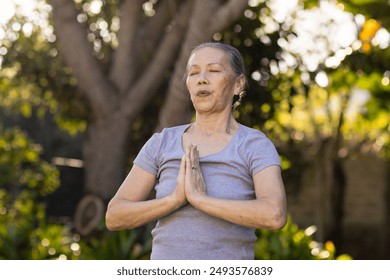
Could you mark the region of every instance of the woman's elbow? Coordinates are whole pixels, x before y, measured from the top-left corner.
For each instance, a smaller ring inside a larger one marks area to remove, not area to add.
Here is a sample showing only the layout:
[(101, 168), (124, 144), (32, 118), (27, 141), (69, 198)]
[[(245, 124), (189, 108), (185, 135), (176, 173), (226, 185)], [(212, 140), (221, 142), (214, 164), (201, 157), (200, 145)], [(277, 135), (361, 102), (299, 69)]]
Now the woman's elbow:
[(283, 228), (286, 225), (287, 221), (287, 217), (286, 215), (283, 215), (279, 216), (276, 220), (275, 218), (274, 228), (275, 230), (279, 230)]
[(130, 229), (135, 228), (139, 226), (139, 222), (134, 215), (131, 215), (131, 213), (124, 213), (119, 209), (117, 209), (121, 207), (108, 207), (108, 208), (105, 215), (105, 220), (106, 228), (110, 231), (116, 231), (126, 229)]
[(274, 212), (274, 215), (272, 215), (272, 219), (270, 221), (270, 226), (269, 224), (270, 229), (275, 230), (279, 230), (283, 228), (286, 225), (287, 221), (287, 214), (285, 210), (283, 209), (279, 209)]
[(120, 205), (116, 205), (115, 203), (110, 202), (107, 208), (105, 216), (105, 224), (107, 229), (111, 231), (117, 231), (125, 228), (125, 226), (123, 223), (124, 219), (122, 217), (120, 209)]
[(110, 210), (108, 209), (105, 216), (105, 220), (106, 228), (110, 231), (116, 231), (120, 229), (120, 228), (116, 222), (115, 223), (115, 218), (112, 216), (114, 216)]

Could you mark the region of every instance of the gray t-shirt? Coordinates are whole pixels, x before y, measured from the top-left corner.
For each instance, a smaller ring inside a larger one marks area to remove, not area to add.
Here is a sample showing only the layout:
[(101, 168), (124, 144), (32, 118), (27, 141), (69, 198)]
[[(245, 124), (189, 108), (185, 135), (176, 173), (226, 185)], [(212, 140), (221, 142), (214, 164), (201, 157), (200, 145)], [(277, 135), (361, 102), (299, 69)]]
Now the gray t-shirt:
[[(255, 229), (241, 226), (224, 220), (213, 217), (187, 204), (187, 205), (160, 219), (152, 231), (153, 242), (151, 259), (240, 259), (254, 259), (253, 247), (256, 240)], [(212, 197), (233, 200), (250, 200), (255, 198), (253, 175), (265, 168), (272, 165), (280, 165), (280, 160), (277, 152), (272, 142), (261, 132), (240, 124), (238, 130), (223, 150), (200, 158), (200, 166), (207, 189), (207, 194)], [(182, 135), (189, 126), (189, 124), (165, 129), (160, 133), (156, 133), (147, 141), (134, 161), (134, 163), (157, 177), (156, 189), (156, 198), (162, 198), (172, 193), (175, 188), (181, 160), (184, 153), (182, 145)]]

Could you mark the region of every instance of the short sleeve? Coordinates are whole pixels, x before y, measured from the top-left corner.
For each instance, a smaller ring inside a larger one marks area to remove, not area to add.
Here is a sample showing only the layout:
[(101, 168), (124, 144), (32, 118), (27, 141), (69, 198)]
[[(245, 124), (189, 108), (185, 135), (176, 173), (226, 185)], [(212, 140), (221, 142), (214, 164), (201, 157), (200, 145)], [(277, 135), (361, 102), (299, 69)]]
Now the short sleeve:
[(133, 163), (144, 169), (152, 174), (157, 175), (159, 167), (158, 158), (161, 140), (161, 136), (160, 133), (156, 133), (152, 135), (152, 136), (144, 145), (141, 149), (134, 161)]
[(252, 133), (247, 136), (246, 142), (245, 153), (247, 160), (248, 166), (252, 176), (269, 166), (276, 165), (281, 166), (280, 158), (276, 149), (274, 145), (269, 138), (267, 138), (262, 132), (258, 131), (256, 133)]

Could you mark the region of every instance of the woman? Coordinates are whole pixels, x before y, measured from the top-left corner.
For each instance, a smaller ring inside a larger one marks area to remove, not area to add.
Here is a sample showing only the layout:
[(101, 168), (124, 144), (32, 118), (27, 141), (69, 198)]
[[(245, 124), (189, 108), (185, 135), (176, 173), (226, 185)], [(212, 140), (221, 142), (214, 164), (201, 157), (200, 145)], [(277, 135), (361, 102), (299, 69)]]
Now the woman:
[[(286, 200), (278, 155), (273, 144), (263, 133), (240, 124), (232, 116), (232, 103), (235, 95), (241, 100), (246, 83), (245, 71), (242, 57), (236, 49), (226, 44), (218, 43), (204, 43), (193, 50), (187, 63), (186, 83), (196, 114), (196, 120), (190, 124), (165, 129), (160, 133), (154, 134), (143, 147), (134, 161), (133, 167), (108, 206), (106, 221), (108, 229), (115, 230), (138, 227), (152, 221), (158, 221), (152, 232), (153, 239), (151, 259), (254, 259), (253, 249), (256, 239), (255, 228), (281, 229), (286, 223)], [(154, 187), (156, 192), (156, 199), (146, 200)]]

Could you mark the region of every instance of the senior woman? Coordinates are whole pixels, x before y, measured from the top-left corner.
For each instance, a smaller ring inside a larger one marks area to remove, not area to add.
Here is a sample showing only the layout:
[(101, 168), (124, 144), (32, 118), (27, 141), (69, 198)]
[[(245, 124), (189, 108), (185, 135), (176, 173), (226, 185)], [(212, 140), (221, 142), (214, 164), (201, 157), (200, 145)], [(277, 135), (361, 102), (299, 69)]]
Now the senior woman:
[[(118, 230), (137, 227), (152, 221), (158, 221), (152, 232), (153, 241), (151, 259), (254, 259), (255, 228), (280, 229), (286, 224), (286, 200), (278, 153), (270, 140), (261, 132), (238, 123), (232, 115), (233, 99), (235, 95), (241, 100), (246, 81), (243, 59), (237, 49), (227, 44), (210, 42), (199, 45), (192, 51), (187, 64), (186, 83), (196, 114), (196, 119), (193, 123), (164, 129), (161, 133), (155, 133), (143, 147), (134, 161), (134, 165), (108, 206), (106, 217), (106, 225), (109, 230)], [(154, 187), (157, 197), (148, 200), (149, 195)]]

